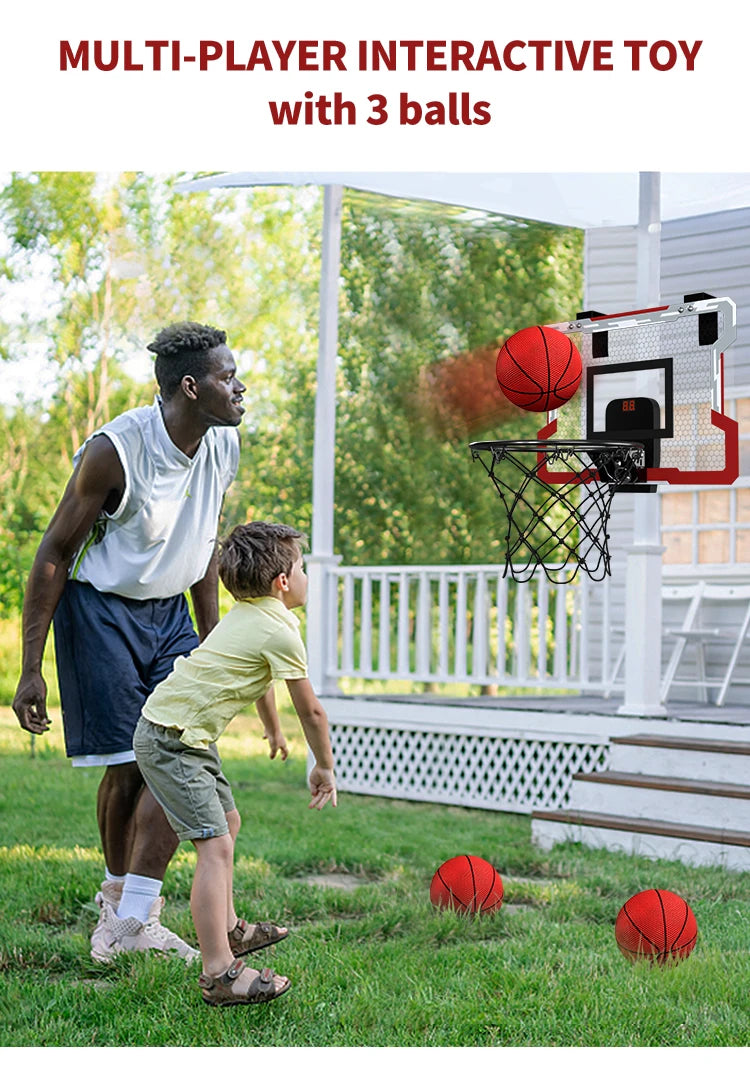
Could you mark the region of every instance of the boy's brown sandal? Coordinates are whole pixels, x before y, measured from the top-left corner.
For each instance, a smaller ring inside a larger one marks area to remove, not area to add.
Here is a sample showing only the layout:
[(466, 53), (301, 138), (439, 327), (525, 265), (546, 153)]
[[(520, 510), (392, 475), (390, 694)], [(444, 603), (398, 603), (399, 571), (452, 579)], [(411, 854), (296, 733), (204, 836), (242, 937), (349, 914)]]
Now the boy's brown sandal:
[(238, 919), (235, 928), (228, 933), (230, 947), (235, 957), (239, 957), (268, 947), (282, 940), (288, 936), (288, 930), (269, 922), (262, 922), (252, 925), (243, 919)]
[(273, 970), (265, 968), (255, 977), (246, 991), (241, 993), (234, 991), (234, 983), (245, 968), (245, 963), (237, 959), (224, 973), (215, 978), (202, 974), (198, 982), (205, 1003), (214, 1006), (227, 1006), (263, 1003), (277, 998), (287, 992), (291, 985), (291, 981), (287, 978), (284, 985), (277, 989), (274, 982), (275, 974)]

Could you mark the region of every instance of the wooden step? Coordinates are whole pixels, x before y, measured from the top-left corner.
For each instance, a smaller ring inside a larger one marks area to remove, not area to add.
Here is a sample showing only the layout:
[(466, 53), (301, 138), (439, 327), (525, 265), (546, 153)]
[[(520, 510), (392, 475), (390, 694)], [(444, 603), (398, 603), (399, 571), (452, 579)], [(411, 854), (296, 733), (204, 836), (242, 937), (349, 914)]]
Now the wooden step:
[(691, 867), (720, 867), (727, 870), (750, 872), (750, 831), (710, 828), (703, 825), (673, 823), (625, 815), (614, 815), (601, 812), (585, 812), (575, 809), (552, 811), (543, 810), (532, 814), (532, 842), (544, 850), (549, 850), (557, 844), (575, 842), (589, 848), (624, 853), (634, 856), (675, 861)]
[(750, 785), (674, 777), (607, 770), (599, 772), (579, 773), (572, 776), (574, 781), (678, 792), (706, 796), (725, 797), (743, 799), (750, 799)]
[(700, 824), (704, 827), (722, 831), (731, 829), (741, 832), (750, 832), (750, 786), (737, 782), (640, 773), (626, 771), (609, 770), (604, 772), (580, 773), (573, 777), (569, 797), (570, 805), (589, 814), (603, 814), (663, 821), (688, 825)]
[(650, 733), (640, 733), (631, 735), (613, 736), (611, 741), (609, 766), (613, 772), (649, 774), (744, 786), (750, 779), (750, 742), (679, 735), (666, 735)]
[(660, 748), (725, 754), (750, 755), (750, 742), (734, 742), (717, 739), (700, 738), (647, 734), (634, 734), (611, 737), (611, 743), (615, 745), (633, 745), (656, 748)]
[(727, 829), (717, 829), (696, 825), (667, 822), (572, 809), (534, 811), (532, 818), (536, 820), (544, 820), (575, 825), (689, 840), (750, 848), (750, 832), (738, 831)]

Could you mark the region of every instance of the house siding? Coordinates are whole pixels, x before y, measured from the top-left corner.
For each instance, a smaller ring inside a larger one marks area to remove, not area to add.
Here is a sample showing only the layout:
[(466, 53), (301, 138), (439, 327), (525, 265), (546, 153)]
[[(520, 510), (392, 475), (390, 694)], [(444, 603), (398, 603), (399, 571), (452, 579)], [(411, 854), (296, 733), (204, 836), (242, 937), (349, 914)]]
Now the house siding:
[[(750, 207), (731, 211), (664, 222), (661, 234), (661, 304), (679, 303), (685, 294), (702, 292), (732, 298), (737, 308), (737, 339), (725, 355), (725, 400), (750, 395)], [(636, 307), (637, 230), (635, 226), (592, 229), (586, 232), (584, 251), (585, 292), (584, 309), (608, 313), (621, 312)], [(612, 562), (611, 613), (624, 615), (626, 554), (633, 537), (636, 494), (621, 494), (614, 500), (610, 526)], [(664, 564), (664, 580), (731, 579), (741, 582), (750, 580), (750, 566), (743, 564), (703, 567)], [(603, 635), (602, 616), (594, 595), (591, 615), (593, 623), (589, 639), (594, 663), (598, 663)], [(731, 690), (727, 702), (747, 701), (747, 690)], [(737, 676), (750, 678), (750, 664), (738, 668)], [(750, 488), (750, 478), (739, 478), (734, 488)], [(676, 688), (681, 698), (693, 698), (694, 691)], [(722, 615), (713, 613), (711, 623), (722, 622)], [(665, 626), (676, 623), (665, 611)], [(730, 622), (735, 614), (725, 614), (724, 623)], [(716, 673), (709, 658), (709, 676)], [(717, 655), (719, 669), (725, 659)]]

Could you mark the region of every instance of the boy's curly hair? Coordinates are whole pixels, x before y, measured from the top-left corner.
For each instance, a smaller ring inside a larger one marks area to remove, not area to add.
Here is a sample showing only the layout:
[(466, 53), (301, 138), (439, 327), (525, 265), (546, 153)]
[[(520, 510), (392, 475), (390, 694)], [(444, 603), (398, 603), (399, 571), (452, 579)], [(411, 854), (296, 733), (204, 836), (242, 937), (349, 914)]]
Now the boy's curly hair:
[(257, 521), (236, 526), (219, 544), (218, 568), (221, 581), (229, 592), (237, 599), (259, 597), (270, 595), (274, 578), (283, 573), (288, 576), (307, 539), (303, 533), (288, 525)]
[(226, 331), (193, 322), (180, 322), (171, 325), (159, 332), (152, 343), (147, 346), (148, 350), (156, 354), (155, 374), (163, 399), (168, 401), (176, 392), (184, 376), (191, 375), (198, 381), (204, 379), (210, 370), (209, 350), (226, 343)]

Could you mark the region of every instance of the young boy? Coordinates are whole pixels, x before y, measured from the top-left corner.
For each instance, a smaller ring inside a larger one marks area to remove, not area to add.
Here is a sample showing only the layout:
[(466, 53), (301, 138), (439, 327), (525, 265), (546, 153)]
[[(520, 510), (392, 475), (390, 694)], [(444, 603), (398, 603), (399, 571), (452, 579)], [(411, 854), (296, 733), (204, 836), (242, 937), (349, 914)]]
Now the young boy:
[(211, 1005), (252, 1004), (274, 999), (290, 989), (290, 981), (267, 968), (259, 972), (245, 967), (240, 957), (283, 939), (289, 930), (266, 922), (251, 926), (236, 916), (232, 895), (233, 847), (241, 822), (214, 743), (234, 716), (251, 703), (255, 702), (273, 758), (278, 750), (285, 759), (286, 750), (273, 695), (273, 680), (284, 679), (315, 763), (309, 775), (310, 808), (321, 809), (329, 802), (336, 807), (337, 796), (327, 718), (307, 678), (306, 655), (296, 616), (290, 611), (305, 604), (307, 589), (301, 546), (305, 536), (291, 527), (259, 521), (237, 526), (219, 547), (219, 575), (237, 603), (189, 656), (177, 660), (173, 671), (147, 699), (133, 741), (138, 767), (180, 840), (190, 839), (197, 849), (197, 865), (191, 893), (191, 910), (205, 970), (199, 980), (204, 1001)]

